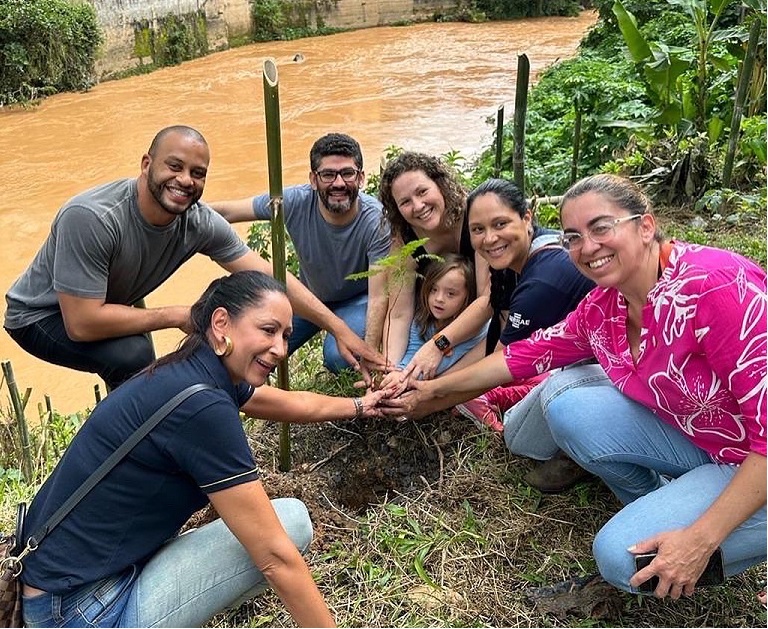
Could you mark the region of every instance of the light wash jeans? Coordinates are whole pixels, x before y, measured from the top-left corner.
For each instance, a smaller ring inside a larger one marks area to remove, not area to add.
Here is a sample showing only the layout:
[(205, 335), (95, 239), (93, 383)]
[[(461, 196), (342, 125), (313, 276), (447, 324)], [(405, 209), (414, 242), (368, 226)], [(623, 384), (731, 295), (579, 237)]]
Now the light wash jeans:
[[(582, 467), (600, 477), (625, 505), (597, 534), (593, 544), (593, 552), (601, 574), (609, 582), (625, 591), (633, 591), (628, 582), (635, 572), (633, 556), (627, 548), (660, 532), (687, 527), (700, 517), (723, 491), (738, 470), (738, 466), (714, 463), (707, 453), (693, 444), (679, 431), (661, 422), (651, 410), (625, 396), (610, 382), (599, 365), (587, 365), (555, 374), (543, 383), (543, 410), (556, 444)], [(766, 506), (734, 530), (721, 545), (726, 575), (730, 576), (766, 560)]]
[[(234, 608), (265, 590), (268, 585), (262, 573), (256, 568), (245, 549), (229, 530), (222, 520), (218, 520), (174, 538), (163, 546), (140, 571), (132, 565), (121, 574), (87, 585), (67, 595), (44, 594), (22, 600), (26, 627), (201, 627), (214, 615), (228, 608)], [(308, 548), (312, 538), (312, 525), (305, 505), (297, 499), (283, 498), (272, 501), (272, 505), (288, 535), (302, 553)]]
[[(351, 330), (364, 339), (365, 332), (368, 298), (367, 292), (344, 301), (324, 303), (329, 309), (346, 323)], [(294, 314), (292, 322), (293, 331), (289, 339), (288, 353), (291, 354), (313, 337), (320, 329), (317, 325)], [(323, 345), (324, 366), (331, 372), (336, 373), (350, 366), (339, 353), (335, 338), (329, 332), (325, 338)]]
[(580, 365), (553, 371), (548, 378), (529, 391), (522, 399), (504, 413), (503, 420), (504, 429), (503, 433), (507, 448), (514, 454), (541, 461), (551, 459), (559, 449), (545, 418), (543, 409), (564, 392), (575, 387), (588, 386), (591, 382), (607, 380), (602, 369), (582, 371)]

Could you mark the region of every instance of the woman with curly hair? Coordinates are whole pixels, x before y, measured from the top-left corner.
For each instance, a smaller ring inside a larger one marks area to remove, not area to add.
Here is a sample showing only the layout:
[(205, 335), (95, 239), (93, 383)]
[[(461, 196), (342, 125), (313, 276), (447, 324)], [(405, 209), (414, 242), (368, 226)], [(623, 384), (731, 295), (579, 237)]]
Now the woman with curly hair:
[[(385, 351), (391, 363), (397, 364), (404, 355), (415, 310), (415, 299), (417, 282), (429, 260), (428, 254), (442, 256), (451, 253), (459, 253), (474, 261), (477, 296), (460, 315), (418, 350), (403, 371), (402, 378), (433, 378), (441, 361), (455, 346), (476, 336), (493, 314), (489, 304), (490, 281), (488, 263), (474, 253), (465, 224), (466, 192), (459, 181), (457, 174), (438, 158), (421, 153), (404, 152), (389, 162), (382, 173), (379, 192), (385, 218), (391, 226), (392, 238), (391, 254), (395, 254), (406, 244), (415, 240), (427, 238), (427, 242), (416, 250), (409, 261), (409, 270), (402, 285), (390, 291), (390, 301), (384, 325)], [(471, 352), (458, 364), (466, 364), (480, 358), (483, 354)]]

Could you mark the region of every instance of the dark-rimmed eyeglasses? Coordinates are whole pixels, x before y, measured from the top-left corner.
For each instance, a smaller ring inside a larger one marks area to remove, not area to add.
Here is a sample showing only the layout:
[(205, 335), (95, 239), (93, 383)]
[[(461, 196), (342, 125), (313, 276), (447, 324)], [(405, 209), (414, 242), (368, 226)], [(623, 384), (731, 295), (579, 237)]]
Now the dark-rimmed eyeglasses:
[(343, 181), (350, 184), (356, 180), (361, 171), (353, 168), (345, 168), (340, 170), (334, 170), (330, 169), (315, 171), (315, 174), (322, 183), (330, 184), (334, 182), (340, 174)]
[[(640, 218), (643, 214), (636, 214), (611, 220), (607, 219), (599, 221), (587, 229), (587, 235), (591, 241), (597, 244), (603, 244), (612, 238), (615, 234), (615, 229), (617, 225), (630, 220)], [(568, 251), (573, 251), (581, 249), (584, 243), (584, 237), (579, 232), (567, 232), (562, 235), (560, 241), (564, 249)]]

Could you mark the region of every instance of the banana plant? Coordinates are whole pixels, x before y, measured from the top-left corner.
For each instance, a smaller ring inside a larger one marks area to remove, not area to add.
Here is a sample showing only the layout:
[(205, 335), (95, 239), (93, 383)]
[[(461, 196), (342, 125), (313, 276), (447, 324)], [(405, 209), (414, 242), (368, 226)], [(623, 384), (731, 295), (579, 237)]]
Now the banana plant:
[(711, 44), (721, 35), (717, 27), (724, 10), (733, 0), (666, 0), (672, 5), (679, 7), (690, 18), (694, 36), (691, 47), (672, 46), (662, 41), (649, 42), (642, 34), (633, 15), (617, 0), (612, 7), (631, 57), (635, 63), (642, 67), (649, 91), (657, 110), (654, 122), (674, 128), (679, 136), (707, 132), (711, 135), (718, 135), (723, 126), (722, 119), (708, 111), (709, 100), (708, 95), (711, 84), (710, 68), (714, 66), (721, 68), (729, 68), (728, 60), (717, 55)]

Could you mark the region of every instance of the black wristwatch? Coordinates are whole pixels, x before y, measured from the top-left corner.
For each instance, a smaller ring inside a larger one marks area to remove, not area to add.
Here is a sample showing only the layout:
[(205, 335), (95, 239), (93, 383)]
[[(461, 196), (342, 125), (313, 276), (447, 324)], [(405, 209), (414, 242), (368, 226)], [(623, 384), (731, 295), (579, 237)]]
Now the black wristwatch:
[(436, 334), (432, 339), (439, 350), (445, 355), (451, 348), (451, 343), (447, 337), (443, 334)]

